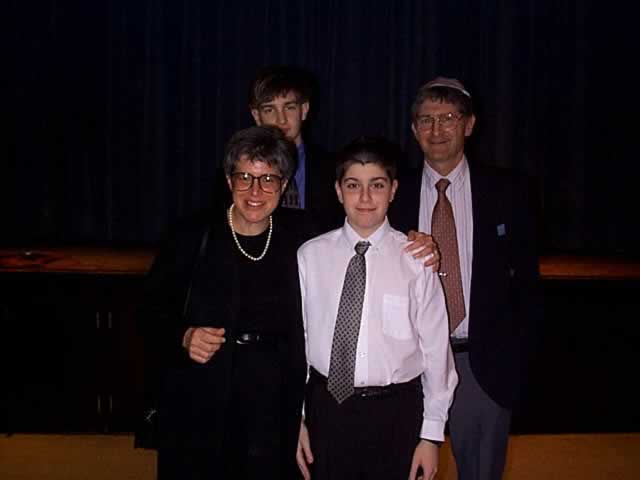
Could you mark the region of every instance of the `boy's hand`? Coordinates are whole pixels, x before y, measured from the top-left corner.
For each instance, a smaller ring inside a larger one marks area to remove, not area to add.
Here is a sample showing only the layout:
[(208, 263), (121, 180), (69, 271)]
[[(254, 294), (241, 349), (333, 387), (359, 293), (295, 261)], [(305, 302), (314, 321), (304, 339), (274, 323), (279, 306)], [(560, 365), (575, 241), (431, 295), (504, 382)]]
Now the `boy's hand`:
[(300, 427), (298, 443), (297, 447), (296, 458), (299, 469), (305, 480), (311, 480), (311, 475), (307, 464), (313, 463), (313, 456), (310, 445), (310, 441), (308, 431), (302, 418)]
[(436, 243), (431, 235), (421, 232), (410, 230), (406, 236), (411, 243), (405, 247), (405, 251), (411, 254), (415, 258), (425, 258), (425, 267), (432, 266), (435, 272), (439, 271), (440, 261), (440, 253)]
[[(414, 452), (411, 468), (409, 476), (409, 480), (418, 480), (416, 479), (430, 480), (434, 479), (438, 469), (439, 450), (437, 445), (422, 438), (418, 444)], [(422, 475), (417, 478), (418, 468), (422, 468)]]

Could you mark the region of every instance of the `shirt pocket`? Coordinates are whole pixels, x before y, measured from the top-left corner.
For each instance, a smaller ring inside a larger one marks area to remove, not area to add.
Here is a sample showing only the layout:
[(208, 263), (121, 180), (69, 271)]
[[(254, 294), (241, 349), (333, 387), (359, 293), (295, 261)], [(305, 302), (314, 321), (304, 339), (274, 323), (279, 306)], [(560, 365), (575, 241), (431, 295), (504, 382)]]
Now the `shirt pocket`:
[(399, 340), (410, 340), (413, 336), (413, 328), (409, 316), (409, 301), (408, 297), (385, 294), (383, 298), (382, 327), (384, 334)]

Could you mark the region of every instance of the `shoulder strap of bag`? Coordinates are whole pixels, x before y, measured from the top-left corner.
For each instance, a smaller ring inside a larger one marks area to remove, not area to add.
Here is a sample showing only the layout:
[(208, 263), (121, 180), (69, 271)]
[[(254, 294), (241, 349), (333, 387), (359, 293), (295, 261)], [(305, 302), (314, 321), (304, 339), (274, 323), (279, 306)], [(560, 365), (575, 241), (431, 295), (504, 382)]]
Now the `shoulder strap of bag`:
[(198, 254), (194, 263), (193, 269), (191, 274), (187, 291), (183, 307), (182, 316), (183, 319), (186, 318), (188, 312), (192, 288), (193, 282), (197, 272), (199, 266), (206, 250), (207, 244), (211, 228), (209, 225), (204, 232), (202, 237), (200, 246)]

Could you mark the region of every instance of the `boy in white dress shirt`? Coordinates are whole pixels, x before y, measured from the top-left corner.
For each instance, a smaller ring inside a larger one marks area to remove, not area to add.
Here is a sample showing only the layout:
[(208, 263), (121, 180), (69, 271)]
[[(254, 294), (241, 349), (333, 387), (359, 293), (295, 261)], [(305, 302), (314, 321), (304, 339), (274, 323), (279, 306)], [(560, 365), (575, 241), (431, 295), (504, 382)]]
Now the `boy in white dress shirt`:
[(457, 380), (449, 340), (449, 328), (443, 291), (437, 273), (403, 251), (407, 243), (406, 236), (389, 225), (385, 215), (398, 187), (394, 146), (383, 139), (360, 138), (344, 148), (338, 155), (335, 188), (347, 216), (344, 226), (306, 242), (297, 252), (310, 371), (305, 402), (306, 417), (301, 426), (297, 458), (303, 477), (314, 480), (399, 479), (434, 478), (438, 463), (438, 446), (444, 439), (444, 429)]

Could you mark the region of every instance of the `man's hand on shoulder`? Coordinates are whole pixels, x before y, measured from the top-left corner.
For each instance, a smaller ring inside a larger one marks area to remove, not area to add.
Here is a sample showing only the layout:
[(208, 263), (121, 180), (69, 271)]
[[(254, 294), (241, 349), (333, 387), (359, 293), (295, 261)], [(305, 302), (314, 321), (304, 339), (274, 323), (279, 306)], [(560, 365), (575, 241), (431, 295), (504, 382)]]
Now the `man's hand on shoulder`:
[(424, 263), (425, 267), (432, 267), (435, 272), (439, 271), (440, 261), (440, 253), (437, 244), (431, 235), (421, 232), (410, 230), (407, 235), (409, 242), (411, 242), (405, 249), (405, 251), (417, 259), (424, 258)]

